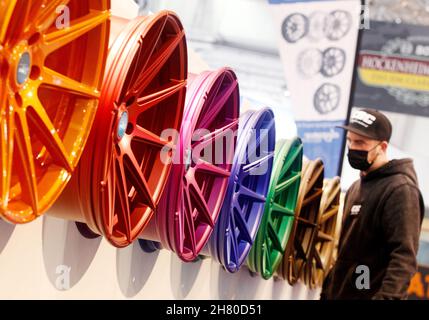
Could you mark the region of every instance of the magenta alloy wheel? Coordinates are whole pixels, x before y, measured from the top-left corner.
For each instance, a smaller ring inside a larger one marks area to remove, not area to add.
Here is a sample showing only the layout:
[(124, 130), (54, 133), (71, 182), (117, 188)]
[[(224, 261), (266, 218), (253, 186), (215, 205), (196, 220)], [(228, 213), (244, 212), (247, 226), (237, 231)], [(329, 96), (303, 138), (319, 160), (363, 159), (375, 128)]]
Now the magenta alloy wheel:
[(245, 261), (256, 236), (263, 213), (273, 165), (275, 142), (275, 122), (273, 112), (267, 107), (259, 111), (247, 111), (240, 119), (237, 147), (232, 168), (225, 200), (214, 231), (203, 253), (211, 256), (224, 266), (225, 270), (231, 273), (237, 272)]
[[(182, 126), (177, 147), (172, 157), (173, 162), (171, 175), (159, 205), (156, 216), (142, 234), (142, 238), (154, 241), (161, 242), (162, 247), (173, 251), (185, 262), (194, 261), (207, 242), (212, 232), (220, 211), (226, 192), (234, 155), (238, 127), (239, 105), (239, 90), (236, 75), (231, 69), (223, 68), (213, 72), (205, 72), (197, 76), (190, 76), (188, 82), (188, 90)], [(154, 244), (146, 243), (145, 247), (156, 248)]]

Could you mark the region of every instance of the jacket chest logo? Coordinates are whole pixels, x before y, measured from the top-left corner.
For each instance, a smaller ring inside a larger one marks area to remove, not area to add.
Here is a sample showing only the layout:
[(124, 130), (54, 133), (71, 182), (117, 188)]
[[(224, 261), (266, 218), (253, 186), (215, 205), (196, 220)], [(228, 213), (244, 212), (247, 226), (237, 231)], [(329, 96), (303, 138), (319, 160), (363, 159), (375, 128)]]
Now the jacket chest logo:
[(355, 216), (353, 215), (358, 215), (360, 213), (362, 205), (353, 205), (352, 209), (351, 207), (350, 215)]

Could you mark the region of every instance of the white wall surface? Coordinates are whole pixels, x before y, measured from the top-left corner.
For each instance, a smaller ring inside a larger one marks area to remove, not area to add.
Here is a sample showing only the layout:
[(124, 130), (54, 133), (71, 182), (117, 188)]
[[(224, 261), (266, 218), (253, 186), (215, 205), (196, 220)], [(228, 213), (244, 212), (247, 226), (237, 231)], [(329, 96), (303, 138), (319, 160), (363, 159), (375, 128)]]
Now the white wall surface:
[[(291, 287), (283, 281), (265, 280), (259, 277), (252, 277), (245, 267), (236, 274), (228, 274), (216, 263), (210, 259), (188, 264), (182, 263), (176, 256), (165, 250), (149, 254), (142, 251), (138, 243), (124, 249), (116, 249), (100, 238), (90, 240), (81, 236), (74, 223), (44, 215), (33, 223), (15, 227), (0, 220), (0, 299), (183, 299), (317, 299), (319, 295), (318, 290), (310, 291), (301, 283)], [(69, 290), (64, 288), (68, 281), (63, 282), (64, 268), (70, 268)]]

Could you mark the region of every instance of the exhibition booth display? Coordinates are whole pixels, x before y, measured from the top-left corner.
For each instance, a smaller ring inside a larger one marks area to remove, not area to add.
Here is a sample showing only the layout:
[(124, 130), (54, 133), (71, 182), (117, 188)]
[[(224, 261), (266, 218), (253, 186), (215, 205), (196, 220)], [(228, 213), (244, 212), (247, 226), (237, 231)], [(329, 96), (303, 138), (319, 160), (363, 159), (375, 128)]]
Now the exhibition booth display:
[[(0, 1), (0, 201), (0, 217), (12, 224), (29, 223), (52, 207), (48, 215), (76, 222), (80, 233), (87, 238), (104, 237), (113, 247), (124, 248), (137, 241), (145, 252), (166, 249), (174, 252), (182, 261), (190, 263), (210, 256), (232, 274), (244, 267), (266, 279), (273, 277), (284, 279), (293, 285), (300, 279), (311, 288), (319, 287), (332, 264), (336, 243), (340, 193), (339, 177), (324, 181), (324, 163), (320, 160), (303, 159), (303, 144), (300, 138), (276, 141), (276, 120), (273, 111), (268, 107), (240, 114), (239, 80), (233, 70), (226, 67), (197, 74), (189, 74), (186, 36), (180, 18), (170, 10), (128, 20), (110, 15), (110, 0), (69, 1), (71, 16), (70, 28), (56, 29), (56, 0), (50, 5), (40, 6), (40, 1)], [(290, 34), (291, 39), (298, 38), (299, 34)]]

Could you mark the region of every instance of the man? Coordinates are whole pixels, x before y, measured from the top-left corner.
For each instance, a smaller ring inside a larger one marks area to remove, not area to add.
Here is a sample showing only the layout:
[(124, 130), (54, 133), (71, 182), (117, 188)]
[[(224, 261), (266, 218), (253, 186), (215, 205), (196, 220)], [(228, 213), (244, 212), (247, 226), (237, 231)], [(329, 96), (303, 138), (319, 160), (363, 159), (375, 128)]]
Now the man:
[(341, 127), (347, 130), (348, 159), (351, 166), (360, 171), (360, 179), (351, 186), (345, 197), (344, 214), (337, 261), (324, 282), (321, 299), (405, 299), (410, 281), (417, 268), (416, 256), (424, 211), (423, 199), (419, 190), (416, 173), (411, 159), (393, 160), (389, 161), (386, 153), (392, 133), (392, 125), (386, 116), (379, 112), (371, 109), (361, 109), (352, 114), (349, 125)]

